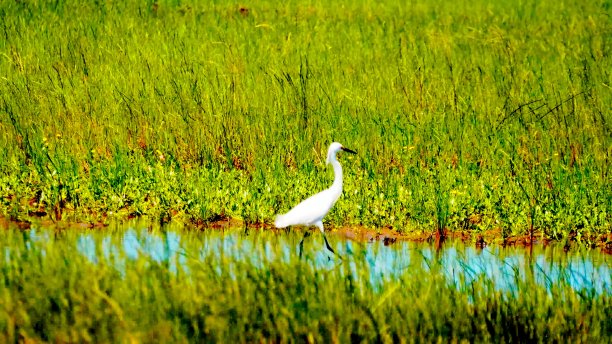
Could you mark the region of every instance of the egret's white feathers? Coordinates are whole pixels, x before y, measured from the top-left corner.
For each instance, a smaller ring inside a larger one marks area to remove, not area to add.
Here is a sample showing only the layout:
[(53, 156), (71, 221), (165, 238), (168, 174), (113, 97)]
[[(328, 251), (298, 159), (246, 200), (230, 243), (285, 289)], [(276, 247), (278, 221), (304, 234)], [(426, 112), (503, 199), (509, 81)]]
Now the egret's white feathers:
[[(344, 149), (340, 143), (334, 142), (329, 146), (327, 157), (327, 163), (333, 166), (335, 178), (331, 187), (312, 196), (301, 202), (287, 213), (277, 216), (275, 220), (275, 227), (282, 228), (294, 225), (317, 226), (323, 232), (322, 220), (339, 198), (342, 192), (342, 181), (343, 177), (342, 168), (336, 157), (337, 152)], [(354, 153), (353, 151), (347, 150), (349, 152)]]
[(312, 196), (301, 202), (287, 213), (276, 216), (275, 225), (278, 228), (284, 228), (288, 226), (297, 225), (312, 226), (321, 221), (335, 203), (340, 195), (333, 193), (331, 189), (327, 189)]

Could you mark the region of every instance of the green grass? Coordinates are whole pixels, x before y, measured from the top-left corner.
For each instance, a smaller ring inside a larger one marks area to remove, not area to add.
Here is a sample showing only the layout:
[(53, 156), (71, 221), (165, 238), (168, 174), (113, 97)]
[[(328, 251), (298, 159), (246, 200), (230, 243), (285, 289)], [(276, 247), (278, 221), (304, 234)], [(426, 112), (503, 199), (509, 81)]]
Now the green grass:
[(400, 231), (466, 230), (476, 233), (494, 229), (506, 237), (535, 231), (551, 239), (575, 238), (588, 244), (612, 231), (612, 186), (610, 172), (612, 105), (610, 3), (606, 1), (562, 2), (549, 0), (500, 3), (485, 1), (438, 2), (363, 1), (260, 2), (247, 8), (232, 2), (158, 1), (2, 1), (0, 15), (0, 214), (23, 221), (36, 212), (46, 218), (90, 222), (144, 215), (163, 222), (174, 219), (200, 223), (227, 216), (251, 223), (270, 223), (276, 213), (285, 212), (298, 201), (331, 183), (331, 171), (324, 165), (326, 145), (336, 140), (360, 152), (357, 157), (341, 157), (346, 176), (344, 197), (326, 219), (328, 225), (390, 226)]
[[(224, 233), (211, 231), (204, 232), (180, 231), (179, 254), (167, 261), (161, 261), (145, 251), (133, 259), (124, 248), (125, 242), (121, 231), (112, 226), (107, 232), (55, 231), (37, 229), (37, 234), (7, 229), (0, 238), (0, 260), (0, 341), (105, 342), (286, 342), (290, 341), (309, 342), (458, 342), (464, 340), (471, 342), (609, 342), (612, 331), (610, 320), (612, 301), (608, 292), (595, 292), (596, 286), (577, 291), (562, 277), (546, 287), (536, 280), (530, 267), (515, 271), (515, 289), (499, 290), (496, 280), (484, 276), (472, 281), (462, 280), (450, 282), (444, 271), (447, 267), (430, 258), (426, 269), (419, 250), (409, 250), (397, 277), (382, 279), (377, 287), (370, 283), (370, 264), (358, 248), (341, 261), (317, 267), (310, 252), (301, 260), (295, 252), (288, 254), (284, 249), (288, 245), (296, 246), (300, 235), (279, 236), (263, 231), (236, 237), (236, 242), (229, 245), (218, 245), (219, 240), (228, 240)], [(571, 264), (560, 264), (559, 276), (574, 269)], [(84, 236), (90, 237), (91, 246), (78, 246)], [(145, 234), (164, 238), (164, 233), (154, 229)], [(454, 275), (469, 274), (467, 266), (465, 271), (454, 271)], [(89, 256), (97, 257), (95, 263), (84, 255), (83, 248)], [(110, 245), (119, 248), (108, 253)], [(226, 247), (217, 252), (214, 247)]]

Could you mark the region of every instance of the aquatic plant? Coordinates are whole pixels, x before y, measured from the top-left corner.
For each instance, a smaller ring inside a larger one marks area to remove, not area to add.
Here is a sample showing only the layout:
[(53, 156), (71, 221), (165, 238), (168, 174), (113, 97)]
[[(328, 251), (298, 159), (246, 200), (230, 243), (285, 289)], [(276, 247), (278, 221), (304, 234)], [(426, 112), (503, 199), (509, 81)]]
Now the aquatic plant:
[(103, 231), (52, 231), (38, 228), (34, 231), (7, 230), (0, 238), (2, 264), (0, 270), (0, 341), (5, 342), (28, 341), (81, 342), (154, 342), (181, 341), (210, 342), (307, 341), (325, 342), (477, 341), (522, 341), (553, 342), (558, 341), (609, 342), (612, 331), (609, 316), (612, 306), (610, 294), (597, 288), (598, 281), (586, 278), (584, 288), (578, 289), (562, 276), (575, 268), (570, 263), (559, 265), (557, 279), (552, 283), (542, 283), (529, 270), (538, 264), (528, 264), (525, 271), (517, 271), (507, 278), (512, 281), (514, 288), (499, 288), (501, 280), (473, 273), (474, 266), (465, 266), (453, 272), (452, 276), (469, 276), (449, 280), (446, 263), (417, 249), (403, 251), (402, 266), (395, 266), (393, 275), (378, 275), (358, 245), (340, 261), (317, 260), (316, 253), (308, 253), (300, 260), (295, 250), (302, 235), (277, 236), (267, 231), (244, 233), (148, 228), (130, 239), (119, 226)]

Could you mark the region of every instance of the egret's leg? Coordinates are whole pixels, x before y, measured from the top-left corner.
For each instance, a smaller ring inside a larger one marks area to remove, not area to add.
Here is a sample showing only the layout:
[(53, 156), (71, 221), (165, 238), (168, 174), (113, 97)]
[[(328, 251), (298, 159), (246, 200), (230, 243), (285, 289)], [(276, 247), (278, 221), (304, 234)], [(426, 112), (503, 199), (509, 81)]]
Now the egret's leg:
[(326, 238), (325, 234), (323, 234), (323, 239), (324, 237), (325, 244), (328, 250), (335, 254), (336, 254), (334, 250), (331, 247)]
[(322, 232), (326, 247), (326, 248), (340, 258), (342, 258), (337, 254), (335, 252), (330, 245), (325, 235), (322, 221), (320, 221), (314, 224), (319, 228), (319, 230)]
[(309, 230), (306, 230), (302, 239), (300, 242), (299, 247), (299, 258), (303, 257), (302, 256), (303, 251), (303, 247), (304, 239), (309, 236), (311, 234)]

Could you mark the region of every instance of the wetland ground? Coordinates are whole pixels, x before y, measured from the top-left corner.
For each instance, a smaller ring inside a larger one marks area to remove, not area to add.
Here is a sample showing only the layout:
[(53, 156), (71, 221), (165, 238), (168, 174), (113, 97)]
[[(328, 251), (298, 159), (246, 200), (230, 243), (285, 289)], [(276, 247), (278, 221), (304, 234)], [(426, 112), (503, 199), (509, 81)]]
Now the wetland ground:
[[(156, 1), (0, 1), (0, 275), (0, 342), (117, 342), (251, 342), (255, 341), (344, 342), (458, 341), (483, 342), (611, 342), (610, 257), (612, 246), (612, 110), (612, 30), (609, 1), (424, 1), (374, 0), (289, 2), (263, 1), (248, 5), (227, 1), (157, 0)], [(332, 243), (345, 257), (340, 262), (322, 253), (319, 234), (308, 238), (304, 260), (294, 254), (300, 231), (277, 232), (271, 226), (274, 217), (332, 182), (331, 172), (325, 164), (325, 148), (335, 140), (355, 149), (359, 155), (340, 158), (344, 169), (344, 194), (325, 220)]]
[(157, 1), (92, 2), (66, 1), (6, 1), (0, 4), (1, 36), (0, 51), (0, 215), (24, 223), (36, 219), (97, 224), (143, 216), (160, 224), (172, 221), (204, 224), (228, 218), (256, 225), (269, 225), (273, 218), (315, 191), (325, 189), (333, 178), (324, 163), (325, 148), (334, 140), (358, 150), (358, 156), (342, 158), (345, 174), (345, 194), (326, 219), (330, 227), (390, 228), (403, 234), (454, 231), (470, 234), (475, 242), (481, 235), (495, 233), (497, 242), (536, 233), (545, 240), (569, 241), (588, 246), (610, 247), (612, 190), (610, 171), (612, 111), (609, 2), (603, 1), (570, 2), (532, 1), (497, 3), (486, 1), (440, 2), (354, 1), (291, 3), (262, 2), (242, 7), (233, 2)]

